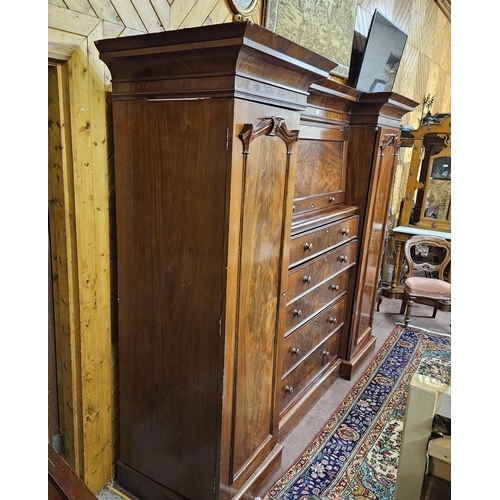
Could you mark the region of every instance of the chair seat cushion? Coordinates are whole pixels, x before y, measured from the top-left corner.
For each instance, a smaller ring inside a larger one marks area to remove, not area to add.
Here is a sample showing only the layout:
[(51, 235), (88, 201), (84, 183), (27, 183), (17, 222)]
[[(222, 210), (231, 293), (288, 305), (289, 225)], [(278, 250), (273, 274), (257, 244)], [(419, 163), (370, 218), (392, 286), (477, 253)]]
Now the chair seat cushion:
[(451, 299), (451, 284), (447, 281), (436, 279), (420, 277), (411, 277), (406, 279), (404, 289), (410, 295), (415, 296), (426, 297), (437, 300), (447, 300)]

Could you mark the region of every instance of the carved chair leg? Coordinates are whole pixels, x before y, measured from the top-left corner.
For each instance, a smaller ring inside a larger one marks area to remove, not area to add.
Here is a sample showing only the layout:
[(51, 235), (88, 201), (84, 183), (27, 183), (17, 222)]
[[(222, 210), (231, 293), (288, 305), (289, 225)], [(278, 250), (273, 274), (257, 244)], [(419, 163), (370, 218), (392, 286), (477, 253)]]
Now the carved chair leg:
[(402, 301), (400, 310), (400, 314), (404, 314), (406, 309), (406, 305), (408, 300), (408, 293), (405, 291), (404, 290)]
[(405, 327), (407, 327), (409, 322), (412, 309), (412, 308), (414, 304), (414, 298), (410, 296), (408, 299), (407, 303), (405, 319), (404, 318), (404, 323)]
[(434, 302), (434, 306), (432, 318), (435, 318), (436, 316), (437, 311), (439, 306), (439, 300), (437, 300)]

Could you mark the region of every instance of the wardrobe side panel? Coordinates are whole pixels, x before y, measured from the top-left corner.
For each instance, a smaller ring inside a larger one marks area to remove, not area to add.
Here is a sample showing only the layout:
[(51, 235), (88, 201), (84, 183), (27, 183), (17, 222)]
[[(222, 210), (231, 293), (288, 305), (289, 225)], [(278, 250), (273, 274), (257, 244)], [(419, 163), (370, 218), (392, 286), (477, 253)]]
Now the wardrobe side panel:
[[(227, 102), (223, 100), (114, 101), (119, 316), (120, 425), (121, 462), (188, 499), (214, 497), (214, 480), (218, 475), (221, 401), (222, 338), (220, 334), (225, 266), (225, 215)], [(186, 470), (196, 471), (196, 481)]]

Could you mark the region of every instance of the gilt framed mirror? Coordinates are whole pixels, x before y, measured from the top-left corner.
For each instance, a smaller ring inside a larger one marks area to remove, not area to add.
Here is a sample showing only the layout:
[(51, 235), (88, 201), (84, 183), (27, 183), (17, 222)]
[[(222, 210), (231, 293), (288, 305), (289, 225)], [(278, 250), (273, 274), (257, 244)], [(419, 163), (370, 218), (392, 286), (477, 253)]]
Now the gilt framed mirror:
[(418, 130), (412, 133), (412, 137), (408, 142), (413, 147), (408, 180), (401, 215), (401, 225), (446, 232), (451, 232), (451, 115), (437, 115), (434, 122), (422, 125)]

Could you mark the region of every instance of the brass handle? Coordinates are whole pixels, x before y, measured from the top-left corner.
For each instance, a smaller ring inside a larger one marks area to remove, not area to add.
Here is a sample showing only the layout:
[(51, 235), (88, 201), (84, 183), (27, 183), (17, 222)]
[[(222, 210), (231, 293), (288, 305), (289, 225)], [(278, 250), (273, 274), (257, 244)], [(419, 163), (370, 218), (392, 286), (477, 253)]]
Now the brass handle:
[(341, 232), (344, 235), (348, 235), (349, 233), (349, 229), (345, 228), (343, 228)]
[(292, 394), (293, 392), (293, 387), (291, 386), (286, 386), (285, 388), (285, 392), (289, 394)]
[(337, 322), (337, 319), (332, 317), (329, 317), (328, 320), (329, 323), (334, 324)]
[(304, 246), (304, 250), (309, 250), (309, 251), (313, 248), (313, 244), (311, 243), (305, 243)]
[(306, 283), (311, 283), (312, 281), (312, 277), (310, 276), (304, 276), (303, 278), (303, 282)]
[(302, 312), (301, 310), (295, 309), (293, 311), (293, 316), (296, 317), (297, 317), (301, 316)]
[(348, 256), (340, 256), (339, 258), (340, 262), (347, 262), (348, 260)]
[(330, 285), (329, 288), (333, 291), (339, 291), (339, 287), (340, 289), (339, 285)]
[(291, 354), (294, 355), (299, 355), (300, 353), (300, 349), (296, 348), (292, 348), (291, 350)]
[(329, 352), (327, 351), (322, 351), (321, 354), (322, 357), (327, 357), (329, 356)]

